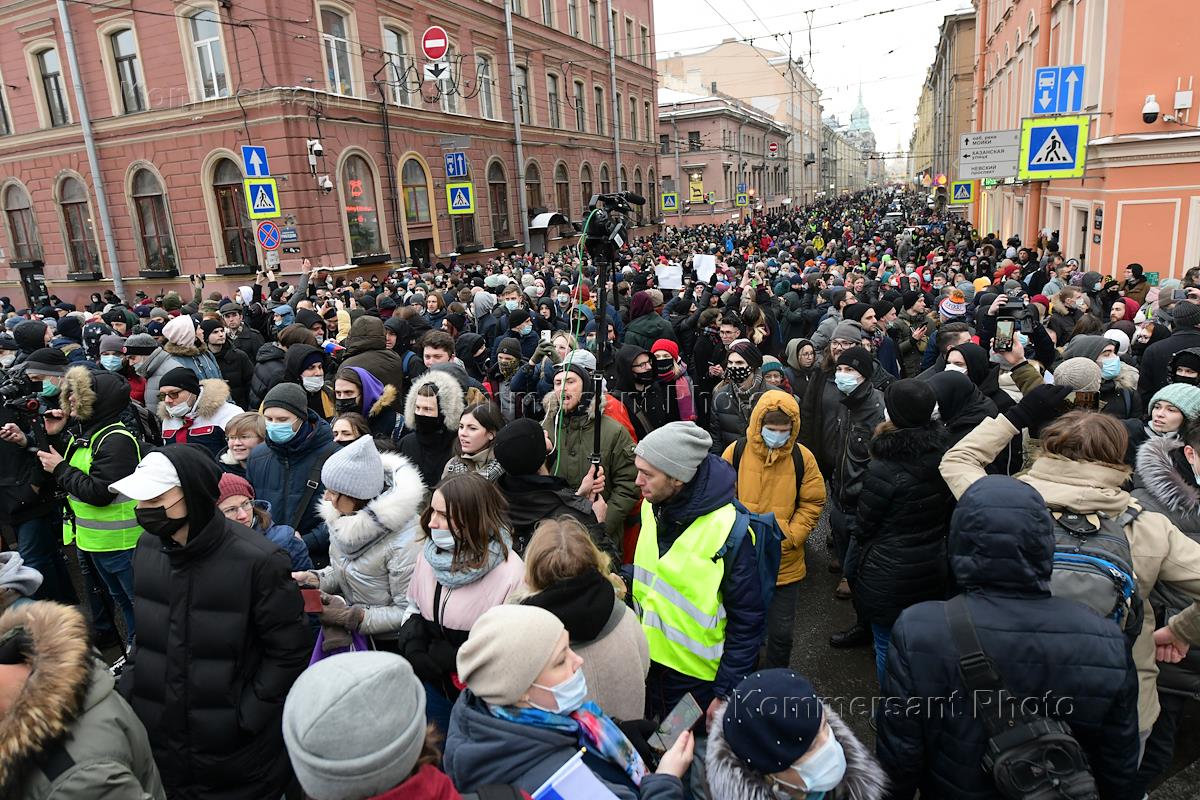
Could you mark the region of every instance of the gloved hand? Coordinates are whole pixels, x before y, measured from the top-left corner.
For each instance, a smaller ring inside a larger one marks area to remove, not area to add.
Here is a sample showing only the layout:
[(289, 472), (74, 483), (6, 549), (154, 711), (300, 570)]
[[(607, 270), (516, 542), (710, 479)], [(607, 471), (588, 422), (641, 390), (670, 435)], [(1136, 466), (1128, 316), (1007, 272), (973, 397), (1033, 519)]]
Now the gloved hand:
[(321, 624), (326, 627), (339, 627), (351, 631), (357, 631), (365, 615), (365, 610), (360, 606), (349, 606), (344, 598), (336, 595), (329, 595), (322, 593), (322, 601), (324, 608), (318, 617)]
[(535, 350), (531, 359), (531, 363), (535, 365), (539, 363), (545, 358), (550, 358), (553, 363), (558, 363), (558, 356), (551, 342), (545, 341), (539, 343)]
[(1003, 414), (1018, 430), (1028, 428), (1035, 437), (1044, 425), (1060, 416), (1067, 396), (1075, 390), (1068, 386), (1044, 384), (1035, 388), (1016, 405)]

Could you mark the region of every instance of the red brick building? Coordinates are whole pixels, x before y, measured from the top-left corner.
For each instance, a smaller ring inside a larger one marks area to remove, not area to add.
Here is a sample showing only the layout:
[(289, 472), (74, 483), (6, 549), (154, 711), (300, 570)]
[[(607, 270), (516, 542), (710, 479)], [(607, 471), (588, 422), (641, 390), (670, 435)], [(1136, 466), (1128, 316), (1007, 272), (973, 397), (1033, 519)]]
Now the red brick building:
[[(327, 0), (252, 0), (247, 4), (145, 0), (66, 0), (107, 206), (116, 263), (110, 258), (66, 48), (68, 38), (53, 2), (20, 0), (0, 6), (0, 200), (5, 214), (0, 286), (19, 305), (22, 278), (31, 286), (41, 274), (50, 293), (77, 299), (111, 286), (117, 268), (128, 293), (183, 284), (183, 275), (220, 273), (236, 284), (268, 262), (246, 208), (242, 145), (265, 146), (278, 189), (281, 271), (295, 273), (302, 257), (327, 266), (381, 267), (410, 257), (432, 264), (457, 251), (475, 258), (524, 245), (521, 212), (558, 211), (577, 221), (591, 193), (622, 189), (656, 197), (657, 112), (653, 47), (652, 0), (514, 0), (511, 63), (504, 4), (473, 0), (452, 4)], [(421, 34), (433, 24), (449, 32), (446, 78), (425, 81)], [(449, 216), (446, 183), (472, 183), (474, 214)], [(465, 152), (469, 176), (447, 180), (444, 155)], [(609, 25), (615, 27), (615, 95), (609, 55)], [(516, 115), (520, 120), (524, 164), (518, 167)]]

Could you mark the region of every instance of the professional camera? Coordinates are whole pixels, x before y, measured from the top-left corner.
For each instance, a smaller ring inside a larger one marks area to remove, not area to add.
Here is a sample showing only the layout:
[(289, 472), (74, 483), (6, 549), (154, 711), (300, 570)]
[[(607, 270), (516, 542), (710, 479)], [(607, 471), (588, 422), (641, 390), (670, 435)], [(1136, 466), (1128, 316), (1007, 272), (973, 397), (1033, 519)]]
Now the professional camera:
[(35, 450), (47, 450), (49, 446), (47, 434), (44, 426), (43, 415), (46, 409), (40, 394), (41, 383), (33, 381), (23, 373), (10, 374), (7, 379), (0, 387), (0, 406), (12, 410), (19, 420), (23, 429), (33, 430)]
[(1028, 299), (1022, 289), (1016, 288), (1004, 293), (1008, 299), (1006, 303), (998, 309), (996, 315), (997, 319), (1012, 319), (1017, 323), (1021, 332), (1027, 335), (1032, 333), (1034, 325), (1034, 316)]
[(598, 194), (591, 197), (581, 228), (584, 246), (594, 263), (612, 264), (616, 260), (618, 251), (625, 245), (625, 232), (632, 209), (630, 204), (645, 205), (645, 198), (631, 192), (623, 191), (618, 193)]

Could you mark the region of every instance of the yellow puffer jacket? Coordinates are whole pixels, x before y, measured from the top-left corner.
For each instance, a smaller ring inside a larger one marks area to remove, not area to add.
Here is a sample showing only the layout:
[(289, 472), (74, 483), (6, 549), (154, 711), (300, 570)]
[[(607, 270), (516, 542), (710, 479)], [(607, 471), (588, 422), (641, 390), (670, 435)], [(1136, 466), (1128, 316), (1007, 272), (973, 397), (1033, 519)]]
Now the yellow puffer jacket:
[[(824, 480), (814, 456), (810, 451), (796, 442), (800, 426), (799, 406), (791, 394), (778, 390), (772, 390), (763, 394), (753, 410), (747, 432), (748, 439), (738, 470), (737, 499), (751, 511), (757, 513), (773, 512), (785, 536), (782, 546), (782, 559), (777, 585), (785, 585), (799, 581), (806, 576), (804, 549), (805, 541), (817, 523), (826, 499)], [(778, 409), (792, 419), (792, 434), (786, 447), (770, 450), (762, 440), (761, 432), (765, 413)], [(804, 462), (804, 478), (797, 498), (794, 464), (790, 452), (792, 447), (799, 447)], [(722, 458), (732, 464), (736, 442), (725, 449)]]

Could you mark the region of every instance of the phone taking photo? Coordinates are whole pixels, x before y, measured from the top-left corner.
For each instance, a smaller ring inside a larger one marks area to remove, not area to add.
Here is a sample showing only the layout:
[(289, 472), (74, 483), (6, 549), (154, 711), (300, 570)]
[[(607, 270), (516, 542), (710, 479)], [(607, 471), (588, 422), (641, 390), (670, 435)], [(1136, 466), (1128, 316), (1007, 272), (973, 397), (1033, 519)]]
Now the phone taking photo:
[(682, 734), (693, 727), (703, 714), (703, 711), (689, 692), (680, 700), (663, 721), (655, 732), (646, 740), (651, 748), (657, 752), (664, 753), (671, 748)]
[(993, 343), (993, 348), (997, 353), (1008, 352), (1012, 351), (1015, 337), (1015, 320), (1011, 319), (998, 319), (996, 323), (996, 334)]

